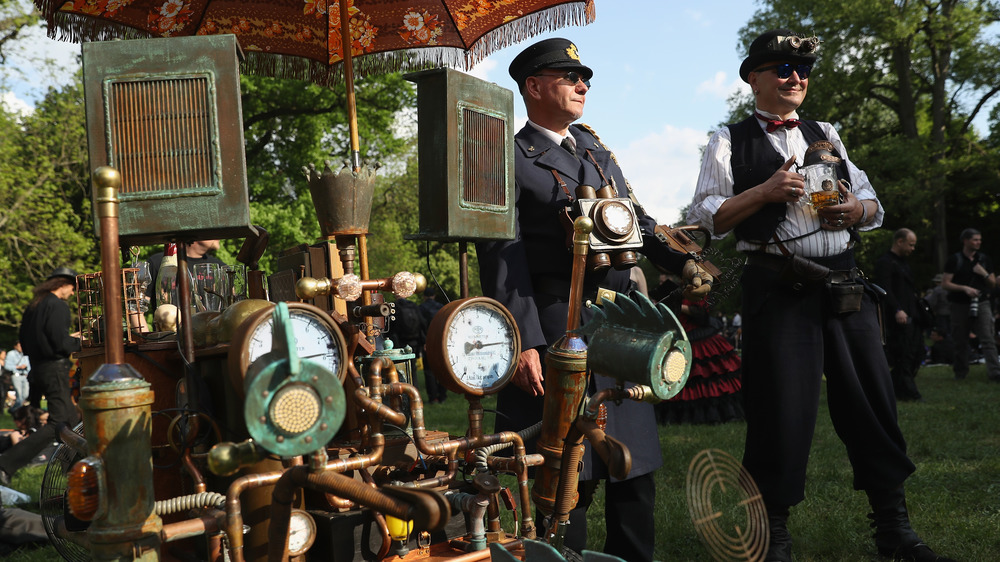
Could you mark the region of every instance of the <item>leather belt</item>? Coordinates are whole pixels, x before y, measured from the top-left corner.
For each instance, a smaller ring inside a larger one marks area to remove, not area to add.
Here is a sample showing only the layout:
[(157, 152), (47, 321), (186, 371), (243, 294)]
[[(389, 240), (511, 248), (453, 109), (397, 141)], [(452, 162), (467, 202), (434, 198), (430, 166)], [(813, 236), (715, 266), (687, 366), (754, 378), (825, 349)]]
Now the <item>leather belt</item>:
[[(748, 253), (746, 264), (751, 266), (764, 268), (779, 273), (785, 271), (791, 259), (787, 257), (758, 252), (756, 253)], [(851, 282), (863, 276), (859, 268), (855, 267), (845, 270), (830, 270), (825, 279), (826, 282), (836, 284)]]

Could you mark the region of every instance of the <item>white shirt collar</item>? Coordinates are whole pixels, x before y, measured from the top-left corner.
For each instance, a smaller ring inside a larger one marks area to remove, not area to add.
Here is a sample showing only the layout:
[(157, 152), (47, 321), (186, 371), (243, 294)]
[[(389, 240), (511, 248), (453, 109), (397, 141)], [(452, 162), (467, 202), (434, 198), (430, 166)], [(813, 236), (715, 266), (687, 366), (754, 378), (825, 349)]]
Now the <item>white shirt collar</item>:
[[(776, 120), (784, 120), (783, 118), (776, 114), (763, 110), (759, 108), (756, 108), (756, 112), (765, 117)], [(791, 119), (799, 119), (797, 112), (793, 112), (789, 117)]]
[(530, 120), (530, 119), (526, 122), (533, 127), (557, 145), (561, 145), (562, 139), (568, 138), (570, 143), (576, 148), (576, 139), (571, 134), (567, 134), (565, 137)]

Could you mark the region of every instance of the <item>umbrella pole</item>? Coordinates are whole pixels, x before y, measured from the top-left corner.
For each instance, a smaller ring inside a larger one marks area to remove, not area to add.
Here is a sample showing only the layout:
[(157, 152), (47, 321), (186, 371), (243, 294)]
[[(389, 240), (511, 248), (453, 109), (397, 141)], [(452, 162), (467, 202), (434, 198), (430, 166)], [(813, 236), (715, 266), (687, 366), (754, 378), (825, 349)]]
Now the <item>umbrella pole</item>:
[(342, 55), (344, 70), (351, 150), (350, 159), (353, 172), (358, 172), (361, 167), (358, 132), (357, 114), (354, 84), (349, 7), (350, 0), (339, 0)]

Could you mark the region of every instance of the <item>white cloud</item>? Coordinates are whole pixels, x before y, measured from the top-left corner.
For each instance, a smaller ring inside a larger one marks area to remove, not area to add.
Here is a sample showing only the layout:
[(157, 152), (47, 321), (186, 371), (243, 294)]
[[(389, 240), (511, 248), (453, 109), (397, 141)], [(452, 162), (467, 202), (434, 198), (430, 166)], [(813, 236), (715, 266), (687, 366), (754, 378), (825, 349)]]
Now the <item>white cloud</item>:
[(706, 94), (722, 100), (726, 100), (734, 93), (738, 91), (747, 94), (750, 90), (749, 85), (745, 83), (739, 78), (730, 79), (725, 71), (717, 71), (713, 78), (697, 85), (696, 90), (696, 94)]
[(491, 73), (497, 68), (497, 61), (487, 58), (478, 63), (471, 69), (467, 71), (467, 73), (477, 78), (491, 82), (495, 82), (496, 78), (491, 78)]
[(707, 142), (706, 132), (689, 128), (680, 129), (667, 124), (661, 131), (633, 141), (626, 147), (615, 152), (629, 182), (646, 211), (661, 224), (675, 224), (681, 221), (680, 209), (688, 205), (692, 199), (700, 167), (701, 149)]
[(21, 115), (30, 115), (34, 109), (32, 105), (17, 97), (17, 95), (12, 92), (6, 92), (0, 95), (0, 103), (4, 108), (7, 111)]

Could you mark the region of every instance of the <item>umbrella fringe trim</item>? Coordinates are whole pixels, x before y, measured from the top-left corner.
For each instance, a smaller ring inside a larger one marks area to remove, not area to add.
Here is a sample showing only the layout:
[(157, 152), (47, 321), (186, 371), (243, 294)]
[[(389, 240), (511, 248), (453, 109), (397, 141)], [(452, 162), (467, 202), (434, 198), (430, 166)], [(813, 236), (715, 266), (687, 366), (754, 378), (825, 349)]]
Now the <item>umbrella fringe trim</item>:
[(488, 32), (475, 42), (465, 56), (465, 69), (470, 68), (495, 52), (540, 34), (554, 31), (567, 26), (583, 26), (595, 22), (596, 14), (593, 0), (587, 0), (583, 2), (577, 2), (547, 8), (522, 17)]
[[(444, 66), (467, 70), (493, 53), (542, 33), (550, 32), (563, 27), (588, 25), (595, 20), (594, 0), (584, 0), (543, 9), (519, 18), (484, 34), (467, 50), (454, 47), (429, 47), (356, 56), (353, 60), (354, 73), (359, 77), (392, 72), (404, 72)], [(47, 34), (50, 38), (78, 43), (119, 39), (143, 39), (160, 37), (155, 34), (129, 26), (92, 16), (58, 11), (63, 0), (46, 0), (38, 3), (48, 24)], [(293, 56), (245, 50), (241, 66), (246, 73), (285, 79), (306, 80), (329, 87), (343, 81), (343, 68), (341, 63), (330, 65), (324, 62)]]

